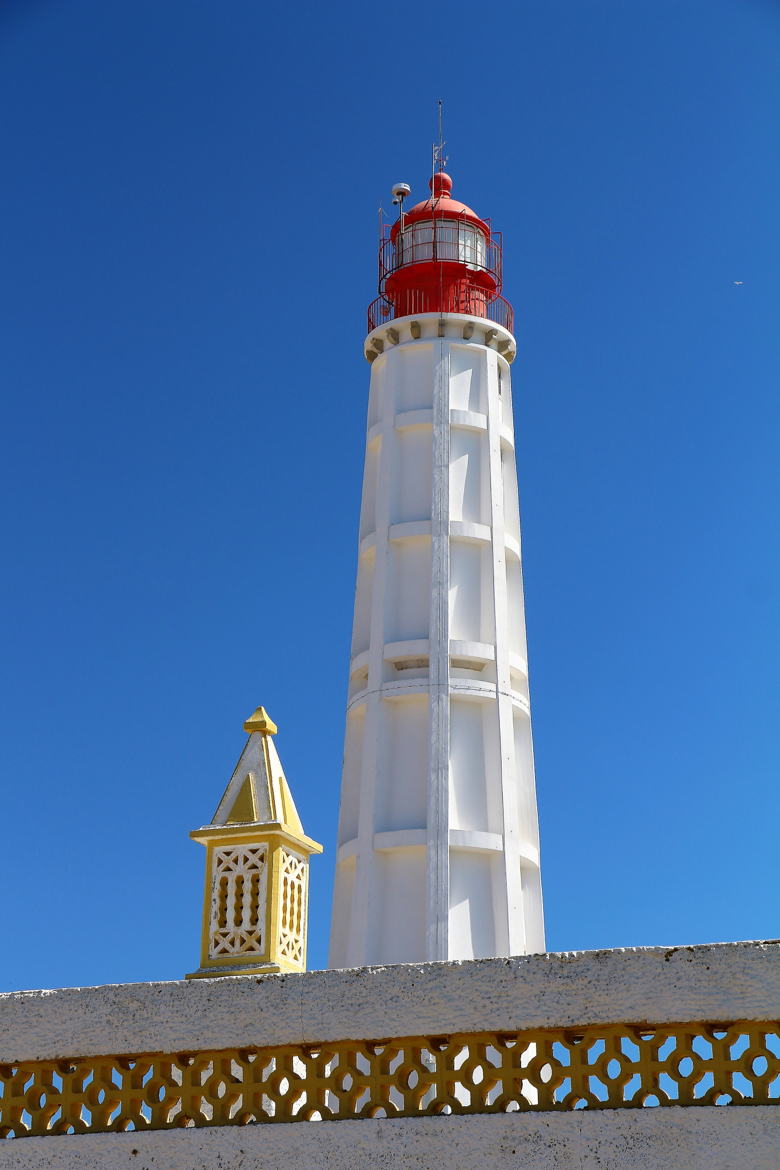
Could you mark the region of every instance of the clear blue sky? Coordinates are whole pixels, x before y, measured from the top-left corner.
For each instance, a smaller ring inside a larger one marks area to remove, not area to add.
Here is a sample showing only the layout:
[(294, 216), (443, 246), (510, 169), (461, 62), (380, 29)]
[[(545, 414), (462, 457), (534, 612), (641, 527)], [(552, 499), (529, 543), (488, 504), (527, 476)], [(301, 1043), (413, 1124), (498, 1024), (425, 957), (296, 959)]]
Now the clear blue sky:
[(362, 352), (366, 303), (375, 295), (376, 210), (398, 178), (423, 195), (438, 96), (445, 99), (449, 163), (458, 194), (505, 231), (505, 290), (516, 307), (520, 351), (514, 375), (547, 934), (550, 950), (729, 940), (779, 935), (778, 509), (780, 5), (769, 0), (519, 0), (484, 10), (470, 5), (261, 4), (253, 0), (7, 0), (0, 6), (2, 441), (2, 944), (0, 989), (176, 978), (197, 966), (204, 852), (187, 834), (210, 818), (244, 741), (241, 721), (261, 702), (281, 727), (277, 743), (308, 832), (327, 846), (312, 868), (310, 966), (326, 964), (368, 375)]

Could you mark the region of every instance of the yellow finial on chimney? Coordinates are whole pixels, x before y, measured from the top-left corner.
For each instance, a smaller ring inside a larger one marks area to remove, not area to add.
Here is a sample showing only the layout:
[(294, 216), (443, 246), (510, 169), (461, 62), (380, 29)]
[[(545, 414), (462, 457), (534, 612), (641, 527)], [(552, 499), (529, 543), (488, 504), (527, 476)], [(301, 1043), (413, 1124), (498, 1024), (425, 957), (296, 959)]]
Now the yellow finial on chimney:
[(254, 712), (243, 724), (244, 730), (250, 733), (259, 732), (264, 734), (275, 735), (278, 730), (277, 726), (269, 717), (264, 707), (260, 706)]

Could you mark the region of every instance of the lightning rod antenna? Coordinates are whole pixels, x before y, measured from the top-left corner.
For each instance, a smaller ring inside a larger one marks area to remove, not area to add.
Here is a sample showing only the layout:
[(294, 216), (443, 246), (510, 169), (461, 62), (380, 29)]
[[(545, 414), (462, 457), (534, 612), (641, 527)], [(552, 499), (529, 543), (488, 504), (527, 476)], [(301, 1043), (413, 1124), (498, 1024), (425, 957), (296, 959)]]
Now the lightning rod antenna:
[(443, 138), (443, 99), (438, 99), (438, 140), (437, 159), (438, 167), (441, 171), (445, 168), (447, 159), (444, 156), (444, 150), (445, 142)]
[(447, 159), (444, 154), (445, 141), (443, 137), (443, 99), (438, 99), (437, 103), (438, 111), (438, 143), (434, 143), (432, 150), (432, 177), (431, 181), (432, 199), (432, 206), (436, 206), (440, 197), (434, 197), (433, 192), (434, 185), (433, 180), (434, 174), (445, 170)]

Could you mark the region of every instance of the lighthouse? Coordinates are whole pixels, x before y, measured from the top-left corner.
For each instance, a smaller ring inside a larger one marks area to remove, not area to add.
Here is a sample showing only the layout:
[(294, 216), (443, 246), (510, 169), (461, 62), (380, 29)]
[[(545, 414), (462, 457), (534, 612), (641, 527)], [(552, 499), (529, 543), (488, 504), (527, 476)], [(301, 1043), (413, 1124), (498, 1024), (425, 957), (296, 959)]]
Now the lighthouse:
[(545, 950), (522, 580), (520, 531), (510, 370), (516, 352), (511, 305), (502, 297), (502, 241), (489, 222), (453, 196), (453, 178), (441, 168), (430, 178), (430, 196), (406, 211), (407, 184), (393, 188), (401, 215), (379, 242), (379, 295), (369, 308), (364, 352), (371, 369), (329, 966), (333, 967), (501, 956)]

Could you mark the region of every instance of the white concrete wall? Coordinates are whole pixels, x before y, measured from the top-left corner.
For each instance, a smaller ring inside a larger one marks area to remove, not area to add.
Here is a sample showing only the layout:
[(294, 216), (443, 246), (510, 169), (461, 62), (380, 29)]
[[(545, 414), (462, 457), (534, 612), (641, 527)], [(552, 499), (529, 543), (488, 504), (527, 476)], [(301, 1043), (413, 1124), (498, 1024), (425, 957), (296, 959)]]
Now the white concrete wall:
[[(780, 1016), (780, 942), (765, 942), (591, 952), (275, 976), (24, 992), (0, 995), (0, 1062), (154, 1051), (171, 1052), (394, 1036), (628, 1022), (668, 1023), (684, 1021), (777, 1020)], [(303, 1165), (309, 1170), (482, 1168), (489, 1170), (727, 1170), (777, 1170), (780, 1165), (780, 1106), (695, 1106), (325, 1122), (303, 1122), (113, 1134), (75, 1135), (0, 1141), (0, 1169), (50, 1170), (284, 1170)]]
[(331, 967), (526, 953), (544, 950), (538, 835), (531, 736), (509, 360), (514, 356), (515, 341), (505, 329), (466, 316), (429, 314), (395, 321), (367, 337), (367, 352), (382, 348), (371, 367), (364, 478), (330, 962)]
[(390, 1120), (322, 1122), (123, 1134), (27, 1138), (0, 1144), (0, 1166), (22, 1170), (334, 1170), (443, 1170), (615, 1170), (776, 1170), (780, 1164), (780, 1108), (767, 1106), (731, 1108), (705, 1107), (565, 1113), (438, 1117)]
[(511, 958), (263, 976), (10, 993), (0, 995), (0, 1062), (10, 1062), (123, 1053), (168, 1052), (466, 1032), (515, 1030), (629, 1022), (780, 1020), (780, 942), (742, 943), (552, 954)]

